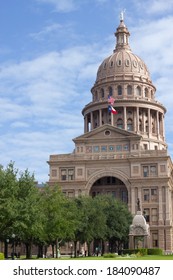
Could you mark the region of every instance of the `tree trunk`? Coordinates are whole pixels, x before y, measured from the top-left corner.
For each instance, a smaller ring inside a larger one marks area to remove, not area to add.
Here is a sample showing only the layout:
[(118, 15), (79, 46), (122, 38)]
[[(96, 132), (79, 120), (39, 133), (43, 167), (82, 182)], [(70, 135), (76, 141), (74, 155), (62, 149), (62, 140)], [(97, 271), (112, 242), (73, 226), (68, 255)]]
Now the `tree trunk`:
[(77, 241), (74, 241), (74, 256), (76, 259), (77, 255)]
[(91, 252), (90, 247), (91, 242), (87, 242), (88, 252), (88, 256), (91, 256)]
[(32, 246), (32, 242), (31, 241), (27, 243), (25, 243), (26, 249), (26, 259), (31, 259), (32, 257), (32, 249), (31, 251)]

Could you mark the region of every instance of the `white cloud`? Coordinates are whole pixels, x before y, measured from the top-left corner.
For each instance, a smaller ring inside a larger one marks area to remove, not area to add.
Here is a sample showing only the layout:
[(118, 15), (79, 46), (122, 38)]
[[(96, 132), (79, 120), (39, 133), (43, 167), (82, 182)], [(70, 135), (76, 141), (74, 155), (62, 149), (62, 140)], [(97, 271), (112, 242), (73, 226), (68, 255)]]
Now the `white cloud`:
[(70, 12), (76, 10), (78, 8), (79, 2), (78, 0), (38, 0), (36, 1), (40, 2), (53, 5), (54, 6), (56, 11), (61, 12)]

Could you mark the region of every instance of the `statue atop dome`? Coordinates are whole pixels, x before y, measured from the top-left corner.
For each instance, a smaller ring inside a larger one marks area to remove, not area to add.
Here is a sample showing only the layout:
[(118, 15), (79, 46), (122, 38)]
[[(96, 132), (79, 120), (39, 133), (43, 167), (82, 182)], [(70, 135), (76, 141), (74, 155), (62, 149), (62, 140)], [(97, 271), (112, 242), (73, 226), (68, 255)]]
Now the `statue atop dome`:
[(124, 21), (124, 19), (125, 9), (121, 11), (120, 14), (120, 21)]

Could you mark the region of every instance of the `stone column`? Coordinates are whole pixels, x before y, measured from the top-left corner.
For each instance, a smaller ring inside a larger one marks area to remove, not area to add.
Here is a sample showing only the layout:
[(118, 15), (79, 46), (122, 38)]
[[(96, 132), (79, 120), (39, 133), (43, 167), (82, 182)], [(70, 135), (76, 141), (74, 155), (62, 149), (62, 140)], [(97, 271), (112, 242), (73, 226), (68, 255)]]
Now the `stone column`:
[(159, 215), (158, 219), (159, 225), (163, 225), (164, 224), (163, 217), (163, 209), (162, 194), (162, 188), (163, 187), (159, 186), (158, 193), (158, 200), (159, 204), (158, 209)]
[(138, 134), (139, 132), (139, 107), (136, 107), (136, 126), (137, 130), (136, 128)]
[(127, 117), (126, 113), (126, 109), (125, 105), (123, 109), (124, 117), (124, 129), (127, 130)]
[(151, 133), (151, 121), (150, 108), (148, 108), (148, 133), (149, 137)]
[(91, 125), (91, 129), (92, 131), (94, 126), (93, 121), (93, 112), (90, 113)]
[(135, 210), (136, 206), (136, 200), (135, 193), (135, 189), (133, 186), (131, 189), (131, 211), (133, 216), (136, 212), (136, 208)]
[(167, 187), (165, 188), (166, 194), (166, 222), (165, 220), (166, 224), (166, 225), (170, 225), (170, 200), (169, 196), (170, 194), (169, 187)]
[(99, 112), (99, 126), (102, 126), (102, 109), (100, 109)]

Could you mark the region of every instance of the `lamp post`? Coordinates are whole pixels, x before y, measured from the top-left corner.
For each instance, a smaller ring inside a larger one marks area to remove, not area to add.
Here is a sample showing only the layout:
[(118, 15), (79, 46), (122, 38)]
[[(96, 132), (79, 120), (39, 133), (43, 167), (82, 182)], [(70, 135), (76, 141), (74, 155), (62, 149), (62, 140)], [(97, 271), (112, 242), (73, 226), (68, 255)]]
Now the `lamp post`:
[(71, 257), (72, 259), (73, 249), (73, 244), (70, 244), (71, 252)]
[(6, 242), (6, 251), (5, 256), (7, 260), (8, 258), (8, 249), (9, 239), (7, 237)]
[(12, 260), (14, 260), (15, 246), (15, 234), (12, 234), (13, 244), (12, 256)]

